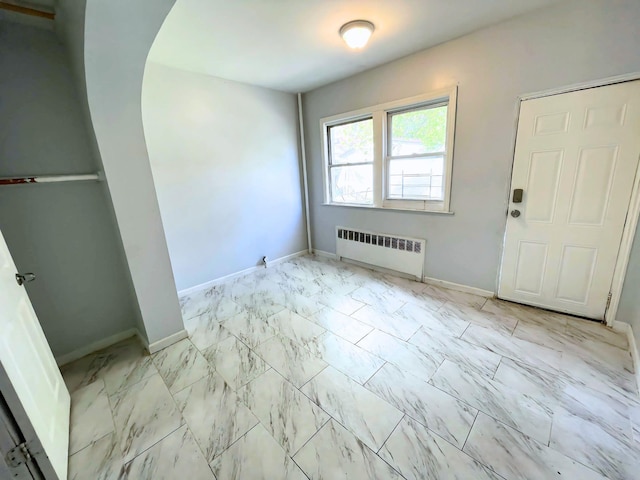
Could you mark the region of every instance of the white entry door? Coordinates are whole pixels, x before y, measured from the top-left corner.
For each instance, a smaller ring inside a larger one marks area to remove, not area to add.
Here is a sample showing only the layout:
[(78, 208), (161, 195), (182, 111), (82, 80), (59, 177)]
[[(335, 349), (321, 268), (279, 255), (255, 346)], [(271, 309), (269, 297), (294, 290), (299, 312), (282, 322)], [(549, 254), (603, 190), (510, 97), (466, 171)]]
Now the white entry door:
[(67, 472), (69, 432), (70, 397), (63, 380), (24, 287), (17, 284), (16, 277), (17, 271), (1, 232), (0, 233), (0, 389), (26, 441), (28, 450), (47, 479), (67, 480)]
[[(524, 101), (521, 105), (513, 169), (510, 202), (499, 288), (500, 298), (601, 320), (605, 313), (640, 153), (640, 80)], [(518, 203), (516, 188), (523, 190), (522, 200)]]

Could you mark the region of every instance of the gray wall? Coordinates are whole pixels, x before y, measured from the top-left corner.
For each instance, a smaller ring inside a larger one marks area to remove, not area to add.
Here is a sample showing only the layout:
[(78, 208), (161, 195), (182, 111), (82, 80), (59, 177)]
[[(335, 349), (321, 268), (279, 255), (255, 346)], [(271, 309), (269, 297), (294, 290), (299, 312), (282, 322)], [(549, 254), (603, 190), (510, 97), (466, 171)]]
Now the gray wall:
[[(141, 100), (144, 68), (149, 50), (159, 29), (175, 0), (140, 0), (133, 2), (122, 0), (87, 0), (84, 18), (84, 65), (87, 97), (91, 118), (131, 276), (147, 337), (151, 344), (183, 331), (183, 324), (147, 152), (142, 123)], [(69, 15), (70, 20), (78, 15)]]
[(148, 61), (144, 77), (142, 106), (145, 132), (158, 199), (177, 287), (181, 290), (257, 265), (264, 255), (274, 259), (306, 249), (306, 236), (302, 203), (300, 170), (298, 157), (297, 105), (294, 95), (184, 71)]
[[(111, 216), (109, 200), (103, 183), (88, 183), (17, 186), (0, 188), (0, 226), (19, 270), (36, 272), (38, 280), (26, 287), (54, 354), (60, 356), (131, 328), (135, 325), (136, 309), (135, 301), (128, 288), (128, 273), (122, 261), (118, 234)], [(0, 21), (0, 176), (47, 174), (91, 173), (100, 169), (90, 150), (90, 143), (65, 50), (52, 31)]]
[[(640, 70), (640, 49), (638, 45), (638, 26), (640, 22), (640, 3), (636, 0), (579, 0), (525, 15), (304, 94), (305, 124), (309, 170), (313, 246), (317, 249), (335, 253), (335, 225), (341, 225), (427, 238), (425, 270), (427, 276), (493, 291), (496, 287), (504, 228), (513, 152), (518, 95)], [(322, 205), (322, 163), (319, 118), (423, 93), (454, 84), (459, 86), (451, 207), (455, 215), (370, 210)]]
[[(616, 317), (617, 320), (626, 322), (631, 324), (636, 341), (640, 340), (640, 224), (639, 222), (636, 232), (634, 244), (631, 253), (627, 270), (621, 298)], [(635, 367), (640, 369), (640, 366)]]

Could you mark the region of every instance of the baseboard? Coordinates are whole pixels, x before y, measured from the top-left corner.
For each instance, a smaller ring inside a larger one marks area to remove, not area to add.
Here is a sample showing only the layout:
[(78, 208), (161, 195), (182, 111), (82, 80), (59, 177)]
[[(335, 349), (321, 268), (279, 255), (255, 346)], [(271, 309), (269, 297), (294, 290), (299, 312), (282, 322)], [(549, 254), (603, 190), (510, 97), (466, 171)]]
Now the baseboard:
[(160, 340), (149, 344), (147, 348), (150, 354), (155, 353), (175, 343), (188, 337), (188, 332), (184, 329)]
[[(111, 346), (126, 339), (136, 336), (142, 338), (137, 329), (132, 328), (103, 339), (102, 339), (63, 355), (56, 357), (56, 363), (60, 366), (70, 363), (83, 357)], [(146, 342), (142, 343), (146, 346)]]
[(613, 321), (611, 328), (616, 331), (626, 333), (630, 351), (632, 358), (636, 380), (637, 388), (640, 391), (640, 353), (638, 349), (638, 345), (636, 342), (633, 330), (630, 324), (620, 321)]
[(313, 252), (316, 256), (323, 257), (335, 260), (339, 260), (336, 254), (320, 250), (314, 249)]
[(465, 293), (468, 293), (484, 297), (492, 298), (496, 296), (495, 292), (461, 284), (456, 283), (438, 279), (427, 277), (423, 277), (423, 283), (429, 284)]
[[(185, 289), (178, 291), (178, 296), (180, 297), (192, 294), (236, 278), (242, 277), (265, 268), (264, 266), (255, 266), (219, 278)], [(270, 266), (276, 265), (296, 257), (308, 255), (308, 250), (305, 250), (290, 254), (268, 262)]]

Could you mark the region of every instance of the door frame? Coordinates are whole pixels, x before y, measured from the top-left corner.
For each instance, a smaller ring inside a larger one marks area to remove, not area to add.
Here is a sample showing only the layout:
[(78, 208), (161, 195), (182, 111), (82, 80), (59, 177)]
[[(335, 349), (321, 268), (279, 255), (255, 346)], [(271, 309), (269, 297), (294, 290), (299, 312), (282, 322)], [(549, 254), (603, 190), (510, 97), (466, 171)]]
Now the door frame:
[(47, 457), (28, 416), (25, 411), (2, 364), (0, 364), (0, 395), (4, 398), (4, 402), (7, 406), (13, 422), (20, 431), (20, 435), (25, 442), (29, 445), (29, 452), (32, 456), (32, 461), (26, 466), (34, 479), (58, 479), (58, 476), (52, 467)]
[[(620, 246), (619, 248), (610, 291), (612, 295), (609, 307), (606, 312), (604, 323), (609, 327), (613, 327), (616, 318), (631, 251), (633, 244), (640, 214), (640, 161), (636, 172)], [(511, 191), (511, 187), (514, 163), (521, 104), (524, 101), (594, 88), (640, 80), (640, 71), (631, 73), (563, 86), (551, 89), (529, 93), (518, 96), (515, 109), (515, 121), (512, 139), (512, 158), (506, 194), (505, 217), (508, 213)], [(505, 220), (504, 232), (500, 252), (500, 263), (496, 279), (496, 297), (499, 292), (500, 279), (503, 265), (507, 226)]]

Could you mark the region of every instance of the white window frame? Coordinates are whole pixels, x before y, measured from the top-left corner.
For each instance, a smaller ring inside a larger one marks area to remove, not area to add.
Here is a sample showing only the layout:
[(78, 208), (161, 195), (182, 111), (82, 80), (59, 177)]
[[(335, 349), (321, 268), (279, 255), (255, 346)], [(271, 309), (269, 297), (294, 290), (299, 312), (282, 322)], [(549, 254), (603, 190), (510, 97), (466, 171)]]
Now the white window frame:
[[(457, 93), (457, 85), (424, 94), (378, 105), (322, 118), (320, 122), (323, 159), (323, 188), (325, 205), (406, 210), (431, 212), (450, 213), (450, 204), (453, 164)], [(387, 199), (388, 181), (387, 169), (388, 161), (388, 151), (387, 144), (389, 132), (387, 122), (388, 114), (443, 102), (448, 102), (443, 188), (444, 186), (444, 197), (443, 201), (431, 200)], [(365, 118), (372, 118), (374, 133), (373, 190), (373, 204), (356, 204), (335, 202), (331, 201), (328, 132), (329, 127)]]

